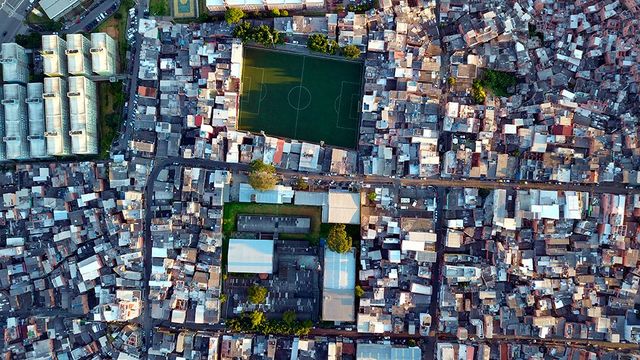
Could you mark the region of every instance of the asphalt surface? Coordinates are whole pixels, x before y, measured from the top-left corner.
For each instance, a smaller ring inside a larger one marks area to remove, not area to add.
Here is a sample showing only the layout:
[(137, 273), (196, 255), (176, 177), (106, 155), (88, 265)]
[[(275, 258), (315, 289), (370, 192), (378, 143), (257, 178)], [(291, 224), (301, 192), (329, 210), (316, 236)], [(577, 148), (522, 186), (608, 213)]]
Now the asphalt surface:
[[(132, 67), (126, 69), (130, 79), (128, 90), (129, 91), (127, 113), (123, 118), (124, 120), (121, 128), (120, 135), (112, 147), (112, 153), (125, 153), (127, 150), (129, 141), (133, 138), (134, 127), (133, 122), (135, 119), (135, 113), (134, 100), (136, 96), (138, 84), (138, 73), (140, 65), (140, 53), (143, 36), (136, 31), (135, 34), (135, 44), (129, 48), (131, 61), (129, 63)], [(147, 4), (146, 0), (138, 0), (136, 15), (139, 19), (143, 17), (143, 15), (147, 8)], [(124, 69), (126, 64), (121, 64)]]
[(0, 0), (0, 43), (13, 42), (17, 34), (22, 34), (28, 31), (28, 27), (23, 22), (26, 17), (26, 13), (27, 9), (30, 4), (28, 0)]
[(107, 11), (110, 7), (119, 2), (119, 0), (104, 0), (101, 2), (97, 2), (94, 8), (85, 13), (83, 18), (81, 19), (79, 23), (74, 24), (64, 31), (66, 33), (75, 33), (89, 31), (89, 32), (99, 25), (97, 22), (91, 29), (85, 30), (86, 27), (93, 21), (102, 13)]

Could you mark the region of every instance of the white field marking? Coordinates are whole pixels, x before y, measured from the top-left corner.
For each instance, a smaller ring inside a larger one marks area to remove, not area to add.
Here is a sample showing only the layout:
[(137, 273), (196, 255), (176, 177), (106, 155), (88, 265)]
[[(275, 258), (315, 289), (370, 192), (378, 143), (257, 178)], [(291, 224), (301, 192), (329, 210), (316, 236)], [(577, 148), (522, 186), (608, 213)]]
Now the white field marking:
[[(306, 56), (303, 56), (302, 68), (300, 78), (300, 82), (299, 86), (302, 88), (304, 73), (305, 64), (306, 60)], [(294, 135), (297, 139), (298, 136), (297, 133), (299, 114), (300, 110), (296, 110), (296, 117), (295, 122)], [(302, 91), (299, 92), (298, 102), (298, 106), (299, 108), (300, 99)], [(310, 97), (310, 103), (312, 100), (313, 96), (309, 91)]]
[(341, 102), (342, 102), (343, 87), (345, 83), (350, 84), (358, 84), (357, 82), (343, 81), (341, 83), (339, 99), (340, 97), (340, 100), (338, 106), (338, 110), (336, 116), (336, 128), (346, 130), (356, 130), (356, 128), (343, 127), (339, 125), (340, 115)]

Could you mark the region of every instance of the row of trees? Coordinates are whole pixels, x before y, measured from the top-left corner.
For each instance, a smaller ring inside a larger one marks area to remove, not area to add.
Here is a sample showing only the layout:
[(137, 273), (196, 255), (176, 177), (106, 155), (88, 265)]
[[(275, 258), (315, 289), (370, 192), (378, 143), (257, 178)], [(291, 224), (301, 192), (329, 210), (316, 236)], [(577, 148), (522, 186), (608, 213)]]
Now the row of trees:
[(243, 42), (254, 41), (265, 46), (272, 46), (284, 43), (284, 37), (281, 33), (266, 25), (262, 25), (255, 27), (248, 22), (245, 21), (236, 26), (233, 30), (233, 36), (241, 39)]
[[(239, 23), (243, 18), (247, 18), (248, 16), (243, 10), (236, 8), (229, 8), (225, 13), (225, 21), (230, 25)], [(285, 17), (289, 16), (288, 10), (282, 10), (275, 8), (269, 11), (266, 15), (270, 17)], [(253, 18), (261, 18), (262, 14), (258, 13), (254, 13)]]
[(284, 335), (290, 335), (303, 336), (308, 335), (313, 325), (312, 320), (298, 321), (296, 313), (291, 310), (284, 313), (282, 320), (268, 320), (263, 312), (257, 310), (252, 312), (243, 314), (239, 317), (230, 319), (227, 323), (228, 328), (232, 331), (237, 332), (248, 332), (265, 334)]
[(323, 53), (334, 55), (339, 54), (351, 59), (356, 59), (360, 57), (361, 51), (357, 46), (353, 45), (348, 45), (341, 48), (335, 40), (330, 40), (326, 35), (320, 34), (313, 34), (308, 37), (307, 46), (310, 50)]

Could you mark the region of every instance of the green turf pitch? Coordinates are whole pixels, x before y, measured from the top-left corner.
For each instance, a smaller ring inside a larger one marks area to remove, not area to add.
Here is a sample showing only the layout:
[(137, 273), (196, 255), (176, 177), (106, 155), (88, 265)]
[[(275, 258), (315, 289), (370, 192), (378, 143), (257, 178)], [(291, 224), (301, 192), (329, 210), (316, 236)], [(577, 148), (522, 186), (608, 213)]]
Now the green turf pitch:
[(354, 62), (280, 52), (272, 50), (245, 47), (240, 104), (239, 129), (255, 132), (265, 131), (267, 134), (318, 143), (322, 140), (327, 144), (354, 149), (357, 142), (361, 93), (362, 64)]

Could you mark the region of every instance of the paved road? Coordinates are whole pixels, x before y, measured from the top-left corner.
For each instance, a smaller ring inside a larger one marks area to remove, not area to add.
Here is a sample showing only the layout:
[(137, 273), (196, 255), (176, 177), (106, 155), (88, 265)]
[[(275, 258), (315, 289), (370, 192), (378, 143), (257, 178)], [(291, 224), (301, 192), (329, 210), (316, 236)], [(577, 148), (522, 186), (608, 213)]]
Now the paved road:
[(4, 311), (0, 312), (0, 318), (7, 317), (23, 317), (36, 316), (43, 317), (47, 316), (51, 317), (55, 317), (76, 318), (85, 317), (85, 315), (74, 314), (64, 309), (58, 309), (36, 308), (32, 308), (27, 310), (9, 311)]
[[(446, 198), (446, 192), (444, 187), (437, 187), (436, 210), (434, 215), (435, 225), (435, 229), (438, 239), (436, 243), (436, 249), (437, 255), (436, 262), (432, 267), (432, 293), (429, 311), (431, 318), (431, 329), (437, 328), (439, 312), (438, 300), (442, 283), (442, 269), (444, 261), (445, 246), (444, 245), (445, 234), (446, 230), (444, 226), (444, 205)], [(430, 355), (435, 353), (436, 337), (428, 337), (426, 340), (425, 353)]]
[[(85, 27), (90, 23), (95, 20), (101, 13), (106, 12), (109, 8), (115, 4), (119, 3), (119, 0), (104, 0), (101, 2), (95, 2), (93, 6), (96, 6), (92, 9), (88, 11), (90, 12), (84, 14), (84, 16), (79, 23), (74, 24), (64, 31), (66, 33), (71, 33), (86, 32)], [(93, 28), (97, 27), (100, 23), (96, 23), (89, 31), (93, 30)]]
[[(0, 43), (13, 42), (17, 34), (22, 34), (28, 31), (28, 27), (23, 22), (26, 16), (26, 12), (27, 8), (30, 4), (28, 0), (0, 0), (0, 25)], [(6, 31), (6, 35), (2, 35), (5, 33)]]
[[(123, 117), (124, 121), (121, 127), (120, 135), (112, 147), (112, 153), (126, 153), (129, 141), (133, 138), (134, 127), (132, 122), (134, 121), (135, 113), (134, 100), (136, 96), (138, 84), (138, 75), (140, 63), (140, 53), (143, 36), (137, 32), (135, 34), (135, 45), (130, 48), (130, 53), (131, 61), (127, 64), (122, 64), (122, 68), (130, 74), (128, 105), (128, 112), (126, 117)], [(147, 0), (139, 0), (136, 9), (137, 18), (142, 18), (144, 13), (147, 9)], [(130, 68), (124, 66), (130, 64), (134, 65)]]

